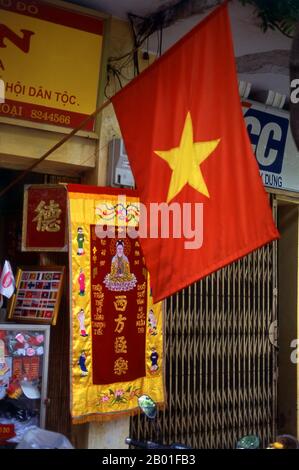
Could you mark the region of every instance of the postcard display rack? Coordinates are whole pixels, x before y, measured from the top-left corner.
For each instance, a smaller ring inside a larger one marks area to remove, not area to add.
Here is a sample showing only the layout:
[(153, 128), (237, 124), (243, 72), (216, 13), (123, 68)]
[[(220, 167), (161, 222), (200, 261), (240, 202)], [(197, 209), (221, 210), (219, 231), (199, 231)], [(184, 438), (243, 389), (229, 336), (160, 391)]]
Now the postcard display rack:
[(45, 427), (45, 415), (48, 368), (49, 344), (50, 326), (43, 325), (0, 323), (0, 447), (14, 446), (18, 443), (30, 426)]
[(9, 303), (8, 308), (8, 318), (17, 322), (22, 322), (50, 324), (55, 325), (56, 323), (61, 298), (65, 269), (63, 266), (48, 266), (44, 267), (27, 267), (18, 268), (16, 278), (16, 290)]

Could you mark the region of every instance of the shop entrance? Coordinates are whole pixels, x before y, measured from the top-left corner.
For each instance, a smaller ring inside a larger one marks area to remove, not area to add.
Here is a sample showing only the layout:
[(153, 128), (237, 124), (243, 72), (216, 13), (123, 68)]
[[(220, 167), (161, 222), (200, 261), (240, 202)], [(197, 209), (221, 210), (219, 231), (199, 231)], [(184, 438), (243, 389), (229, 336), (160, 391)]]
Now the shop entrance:
[(299, 216), (298, 204), (280, 201), (279, 205), (278, 216), (278, 225), (281, 236), (279, 243), (278, 254), (279, 276), (279, 314), (278, 318), (279, 332), (278, 340), (279, 354), (278, 408), (278, 432), (281, 434), (290, 434), (295, 436), (299, 436), (298, 423), (298, 372), (299, 348), (297, 338), (299, 338), (298, 331), (298, 323), (299, 301), (298, 295), (299, 277), (298, 273), (299, 259)]
[[(15, 273), (18, 266), (64, 265), (68, 274), (68, 253), (40, 253), (28, 252), (24, 253), (21, 251), (22, 219), (24, 184), (56, 184), (62, 181), (76, 183), (80, 183), (80, 179), (61, 176), (55, 176), (38, 173), (31, 173), (0, 199), (0, 262), (2, 267), (5, 259), (9, 260)], [(46, 429), (61, 433), (69, 437), (71, 433), (71, 425), (69, 407), (69, 310), (68, 283), (68, 276), (66, 275), (63, 295), (61, 300), (60, 309), (56, 326), (51, 327), (48, 372), (48, 400), (46, 414)], [(0, 191), (18, 176), (19, 172), (0, 168)], [(5, 321), (5, 312), (3, 309), (1, 321)]]

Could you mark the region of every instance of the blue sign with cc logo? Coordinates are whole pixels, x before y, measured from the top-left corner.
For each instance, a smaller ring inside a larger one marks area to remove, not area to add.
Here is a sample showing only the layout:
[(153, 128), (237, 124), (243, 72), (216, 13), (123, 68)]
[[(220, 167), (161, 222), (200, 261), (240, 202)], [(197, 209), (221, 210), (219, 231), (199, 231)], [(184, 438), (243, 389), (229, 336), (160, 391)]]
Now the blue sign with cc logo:
[(248, 132), (252, 145), (255, 154), (259, 165), (260, 170), (278, 174), (280, 174), (282, 170), (283, 160), (288, 131), (289, 123), (288, 119), (261, 111), (257, 109), (250, 108), (245, 112), (244, 116)]

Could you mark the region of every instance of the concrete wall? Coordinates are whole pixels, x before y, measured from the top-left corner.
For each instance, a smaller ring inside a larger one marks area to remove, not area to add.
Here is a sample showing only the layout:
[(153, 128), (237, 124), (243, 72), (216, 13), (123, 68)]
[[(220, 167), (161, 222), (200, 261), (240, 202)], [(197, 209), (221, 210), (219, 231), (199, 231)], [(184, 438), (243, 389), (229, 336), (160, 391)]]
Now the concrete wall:
[[(88, 173), (85, 177), (85, 181), (89, 184), (95, 184), (102, 186), (106, 184), (108, 151), (108, 144), (111, 139), (121, 137), (121, 132), (111, 103), (101, 114), (100, 118), (101, 122), (99, 128), (99, 145), (95, 171)], [(132, 36), (131, 30), (128, 22), (114, 18), (110, 18), (107, 22), (106, 35), (107, 33), (107, 44), (105, 50), (105, 55), (107, 59), (110, 57), (121, 57), (133, 49)], [(108, 83), (106, 76), (104, 88), (101, 91), (101, 95), (104, 101), (113, 96), (116, 92), (120, 90), (120, 85), (117, 79), (110, 74)], [(127, 66), (122, 71), (122, 86), (125, 86), (134, 76), (132, 59)], [(155, 60), (155, 54), (150, 54), (149, 60), (142, 60), (142, 55), (140, 52), (139, 57), (139, 63), (140, 71), (143, 70)], [(121, 65), (122, 61), (112, 63), (118, 67)]]
[[(120, 419), (102, 423), (92, 423), (87, 426), (75, 426), (80, 429), (75, 430), (79, 447), (112, 449), (114, 448), (128, 448), (124, 441), (129, 435), (130, 418), (126, 417)], [(84, 183), (102, 186), (106, 186), (108, 153), (108, 145), (111, 139), (121, 137), (121, 132), (111, 103), (101, 114), (100, 118), (99, 133), (99, 143), (97, 156), (94, 170), (84, 174)], [(131, 31), (128, 22), (114, 18), (110, 18), (107, 22), (106, 32), (107, 38), (106, 48), (104, 53), (106, 58), (113, 57), (120, 57), (132, 50), (133, 46)], [(115, 94), (120, 88), (119, 82), (111, 75), (109, 81), (109, 85), (100, 91), (104, 101)], [(131, 60), (127, 67), (122, 70), (123, 76), (129, 79), (122, 78), (123, 87), (128, 81), (133, 78), (133, 63)], [(141, 71), (155, 60), (155, 56), (151, 54), (149, 60), (143, 61), (140, 55), (140, 69)]]
[[(54, 131), (47, 126), (42, 126), (42, 128), (33, 128), (33, 126), (21, 125), (16, 122), (12, 123), (4, 122), (6, 118), (0, 118), (0, 167), (5, 168), (23, 170), (39, 158), (54, 145), (66, 135), (58, 128)], [(55, 174), (62, 174), (72, 176), (78, 176), (85, 171), (94, 169), (97, 156), (98, 138), (97, 134), (89, 134), (89, 137), (75, 136), (51, 155), (37, 167), (36, 171), (44, 173)]]
[[(130, 421), (128, 417), (117, 420), (100, 423), (91, 423), (87, 426), (76, 426), (75, 432), (78, 439), (77, 443), (79, 447), (86, 447), (90, 449), (94, 449), (99, 448), (103, 449), (128, 448), (124, 441), (129, 434), (129, 427)], [(102, 113), (100, 119), (101, 121), (99, 129), (99, 144), (96, 162), (95, 169), (85, 175), (84, 182), (88, 184), (94, 184), (105, 187), (107, 172), (108, 146), (110, 140), (121, 135), (117, 120), (111, 103)], [(105, 54), (109, 57), (119, 57), (126, 53), (132, 49), (131, 35), (129, 26), (127, 22), (112, 18), (108, 22), (106, 33), (108, 38)], [(105, 90), (105, 95), (104, 100), (113, 95), (119, 89), (119, 85), (112, 78)], [(125, 76), (132, 77), (132, 64), (124, 72)]]

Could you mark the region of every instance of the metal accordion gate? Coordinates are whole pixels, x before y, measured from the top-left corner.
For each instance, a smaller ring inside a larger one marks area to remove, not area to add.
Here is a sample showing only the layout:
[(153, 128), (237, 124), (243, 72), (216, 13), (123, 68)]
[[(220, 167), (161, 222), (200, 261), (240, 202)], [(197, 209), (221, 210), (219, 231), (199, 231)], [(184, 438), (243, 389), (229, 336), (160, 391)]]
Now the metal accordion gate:
[[(141, 414), (131, 418), (131, 438), (152, 440), (169, 444), (179, 442), (195, 448), (234, 448), (238, 439), (244, 435), (256, 434), (260, 437), (263, 448), (276, 436), (277, 400), (277, 350), (270, 340), (269, 331), (270, 325), (277, 321), (277, 242), (269, 244), (232, 264), (218, 271), (169, 298), (165, 303), (165, 373), (166, 405), (164, 409), (159, 411), (156, 419), (152, 421)], [(273, 210), (276, 216), (276, 201), (272, 200)]]

